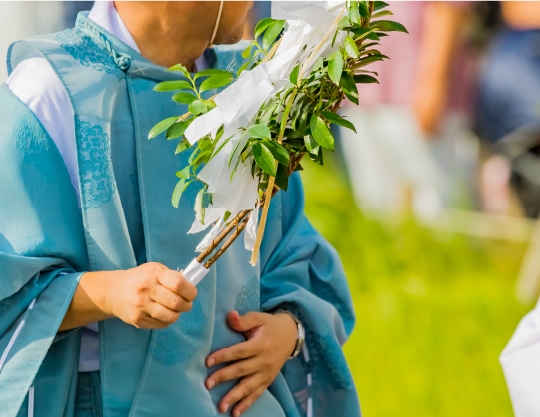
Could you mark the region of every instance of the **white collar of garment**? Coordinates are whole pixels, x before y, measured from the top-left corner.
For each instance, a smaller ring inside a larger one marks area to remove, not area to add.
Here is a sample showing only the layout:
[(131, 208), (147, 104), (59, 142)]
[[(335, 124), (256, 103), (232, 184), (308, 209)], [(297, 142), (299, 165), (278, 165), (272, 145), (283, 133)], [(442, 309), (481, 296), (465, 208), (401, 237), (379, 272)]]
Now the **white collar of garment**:
[[(104, 0), (106, 1), (96, 1), (89, 14), (88, 18), (140, 54), (140, 51), (132, 36), (116, 9), (113, 1)], [(207, 68), (206, 61), (203, 54), (195, 60), (195, 66), (197, 71), (201, 71)]]
[(115, 8), (114, 1), (95, 1), (94, 5), (91, 10), (88, 18), (101, 27), (110, 33), (118, 39), (139, 53), (141, 53), (131, 34)]

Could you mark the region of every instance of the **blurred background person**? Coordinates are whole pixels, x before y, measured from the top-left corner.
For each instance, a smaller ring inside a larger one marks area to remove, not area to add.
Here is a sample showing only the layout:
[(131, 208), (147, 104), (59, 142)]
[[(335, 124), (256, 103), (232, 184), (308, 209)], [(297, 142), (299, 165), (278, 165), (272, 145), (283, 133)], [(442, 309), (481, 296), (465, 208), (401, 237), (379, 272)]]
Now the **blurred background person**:
[(434, 214), (442, 207), (471, 204), (470, 176), (474, 176), (474, 167), (477, 154), (476, 142), (471, 137), (468, 120), (471, 108), (473, 71), (474, 64), (466, 45), (468, 3), (454, 2), (391, 2), (392, 18), (403, 23), (410, 35), (400, 33), (380, 40), (381, 45), (373, 47), (391, 58), (391, 62), (376, 62), (369, 67), (377, 73), (380, 84), (359, 84), (360, 107), (352, 105), (343, 107), (342, 114), (348, 116), (358, 129), (358, 135), (341, 130), (343, 151), (357, 205), (366, 209), (398, 210), (404, 208), (413, 208), (416, 214), (428, 216)]
[(487, 159), (482, 170), (482, 194), (485, 208), (492, 211), (500, 211), (507, 207), (510, 183), (516, 191), (526, 215), (530, 217), (537, 217), (540, 211), (540, 112), (540, 3), (535, 1), (505, 1), (500, 4), (500, 25), (489, 45), (479, 78), (479, 91), (476, 112), (476, 125), (480, 137), (485, 140), (494, 154)]

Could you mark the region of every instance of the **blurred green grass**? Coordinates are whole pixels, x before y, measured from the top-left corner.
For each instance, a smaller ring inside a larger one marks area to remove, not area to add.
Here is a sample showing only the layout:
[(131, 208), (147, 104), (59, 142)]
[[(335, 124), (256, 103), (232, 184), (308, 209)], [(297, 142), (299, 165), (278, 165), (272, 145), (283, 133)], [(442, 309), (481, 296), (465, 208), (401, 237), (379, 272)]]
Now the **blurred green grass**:
[(356, 383), (364, 416), (373, 417), (421, 416), (506, 417), (513, 415), (510, 401), (498, 357), (521, 318), (532, 306), (519, 305), (514, 296), (514, 282), (525, 246), (521, 244), (500, 242), (432, 231), (415, 224), (410, 217), (391, 224), (367, 219), (355, 207), (346, 183), (331, 161), (325, 161), (325, 168), (307, 162), (302, 173), (306, 194), (306, 213), (312, 223), (340, 253), (348, 276), (357, 316), (356, 328), (344, 349)]

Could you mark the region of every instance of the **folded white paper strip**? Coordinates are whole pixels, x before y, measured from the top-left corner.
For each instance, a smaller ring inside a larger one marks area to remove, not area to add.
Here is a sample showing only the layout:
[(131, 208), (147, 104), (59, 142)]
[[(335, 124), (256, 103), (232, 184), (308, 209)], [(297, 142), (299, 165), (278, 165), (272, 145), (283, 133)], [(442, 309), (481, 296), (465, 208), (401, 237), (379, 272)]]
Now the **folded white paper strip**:
[(192, 284), (196, 286), (204, 277), (210, 270), (207, 269), (195, 259), (193, 259), (186, 269), (182, 271), (182, 275)]

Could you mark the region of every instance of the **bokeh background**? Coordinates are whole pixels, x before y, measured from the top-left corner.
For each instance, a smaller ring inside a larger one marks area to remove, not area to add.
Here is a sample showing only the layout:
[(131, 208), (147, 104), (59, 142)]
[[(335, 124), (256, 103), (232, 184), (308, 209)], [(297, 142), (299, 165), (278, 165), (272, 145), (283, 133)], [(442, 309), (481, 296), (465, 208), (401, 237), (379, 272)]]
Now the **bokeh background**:
[[(360, 107), (345, 103), (341, 111), (356, 125), (358, 134), (336, 130), (337, 150), (322, 167), (306, 162), (302, 174), (306, 191), (306, 213), (314, 225), (339, 251), (346, 269), (357, 314), (357, 326), (345, 350), (355, 378), (364, 414), (376, 417), (414, 416), (512, 417), (512, 408), (498, 358), (522, 316), (531, 310), (538, 296), (540, 277), (540, 145), (540, 2), (402, 2), (389, 2), (395, 20), (405, 24), (410, 34), (393, 33), (376, 48), (392, 59), (367, 68), (377, 72), (381, 84), (359, 85)], [(91, 9), (92, 2), (0, 2), (0, 55), (5, 57), (9, 44), (15, 40), (72, 26), (78, 11)], [(251, 39), (255, 22), (270, 15), (270, 2), (255, 2), (244, 37)], [(1, 66), (0, 83), (7, 78), (5, 67)]]

